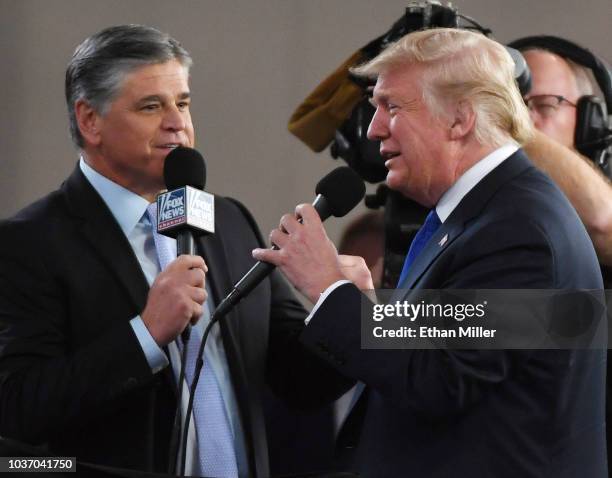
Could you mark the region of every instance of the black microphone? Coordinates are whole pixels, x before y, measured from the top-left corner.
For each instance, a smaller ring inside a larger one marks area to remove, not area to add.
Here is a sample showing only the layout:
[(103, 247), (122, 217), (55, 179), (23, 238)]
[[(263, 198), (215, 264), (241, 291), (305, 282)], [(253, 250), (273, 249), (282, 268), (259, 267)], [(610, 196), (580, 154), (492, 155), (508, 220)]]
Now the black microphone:
[[(317, 195), (312, 205), (318, 213), (323, 222), (330, 216), (342, 217), (355, 207), (363, 198), (365, 194), (365, 184), (355, 171), (346, 166), (337, 168), (321, 179), (317, 185), (315, 191)], [(270, 263), (259, 261), (233, 286), (232, 291), (223, 299), (216, 309), (211, 320), (215, 321), (226, 315), (233, 307), (266, 277), (270, 274), (276, 266)], [(279, 249), (273, 245), (272, 249)]]
[[(214, 196), (203, 191), (206, 181), (206, 169), (204, 160), (201, 154), (195, 149), (186, 147), (177, 147), (168, 154), (164, 163), (164, 180), (168, 191), (157, 196), (157, 233), (177, 239), (177, 256), (188, 254), (195, 255), (195, 238), (205, 234), (214, 233)], [(188, 324), (182, 334), (183, 341), (188, 341), (191, 328)]]

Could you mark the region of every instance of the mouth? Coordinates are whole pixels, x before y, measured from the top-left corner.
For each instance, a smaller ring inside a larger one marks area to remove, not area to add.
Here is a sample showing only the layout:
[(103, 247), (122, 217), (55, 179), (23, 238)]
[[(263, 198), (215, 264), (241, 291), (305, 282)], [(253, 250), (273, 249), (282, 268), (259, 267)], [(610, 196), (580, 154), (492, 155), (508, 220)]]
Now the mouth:
[(380, 153), (386, 167), (388, 168), (390, 163), (393, 158), (399, 156), (401, 152), (389, 151), (381, 151)]
[(157, 146), (158, 149), (162, 149), (170, 151), (177, 148), (177, 147), (184, 146), (180, 143), (165, 143)]

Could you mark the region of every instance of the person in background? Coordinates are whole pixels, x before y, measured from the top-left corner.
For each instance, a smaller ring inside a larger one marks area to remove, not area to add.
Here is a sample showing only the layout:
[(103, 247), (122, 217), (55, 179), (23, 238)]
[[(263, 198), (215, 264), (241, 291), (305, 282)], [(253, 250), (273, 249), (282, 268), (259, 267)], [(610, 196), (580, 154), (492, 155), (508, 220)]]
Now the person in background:
[(581, 96), (595, 94), (596, 90), (587, 68), (557, 54), (540, 48), (528, 48), (522, 51), (531, 72), (532, 88), (525, 98), (535, 127), (537, 131), (534, 140), (527, 144), (525, 149), (536, 166), (548, 174), (563, 191), (577, 211), (590, 236), (602, 266), (607, 289), (612, 285), (612, 275), (604, 266), (612, 266), (612, 184), (590, 160), (580, 155), (575, 149), (576, 105)]

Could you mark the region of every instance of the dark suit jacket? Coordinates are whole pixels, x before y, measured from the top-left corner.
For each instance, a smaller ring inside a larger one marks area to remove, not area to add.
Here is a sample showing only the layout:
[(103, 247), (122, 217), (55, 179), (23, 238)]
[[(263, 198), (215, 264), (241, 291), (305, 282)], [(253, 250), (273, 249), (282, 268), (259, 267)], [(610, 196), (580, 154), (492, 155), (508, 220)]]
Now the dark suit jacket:
[[(60, 189), (0, 224), (0, 435), (36, 444), (46, 443), (52, 452), (90, 462), (151, 471), (166, 471), (171, 424), (176, 406), (174, 381), (170, 367), (153, 375), (128, 320), (142, 312), (149, 287), (130, 245), (109, 210), (78, 168)], [(268, 465), (261, 397), (265, 379), (280, 394), (295, 403), (313, 405), (330, 399), (350, 386), (297, 342), (305, 312), (276, 271), (220, 323), (222, 335), (245, 433), (249, 465), (253, 476), (268, 476)], [(198, 246), (209, 267), (208, 276), (216, 304), (228, 293), (232, 285), (254, 264), (250, 251), (263, 243), (253, 219), (237, 201), (216, 197), (216, 233), (199, 241)], [(327, 394), (313, 385), (328, 382)]]
[[(303, 342), (343, 373), (366, 383), (366, 392), (342, 429), (338, 445), (350, 467), (368, 477), (424, 476), (429, 477), (606, 477), (604, 414), (605, 354), (602, 350), (513, 351), (497, 350), (362, 350), (360, 346), (360, 293), (353, 285), (344, 285), (334, 291), (314, 316), (302, 335)], [(602, 289), (602, 282), (592, 245), (574, 209), (553, 183), (532, 166), (520, 150), (490, 173), (466, 195), (414, 262), (403, 289), (484, 289), (491, 288), (578, 289)], [(449, 237), (442, 248), (438, 243), (447, 233)]]

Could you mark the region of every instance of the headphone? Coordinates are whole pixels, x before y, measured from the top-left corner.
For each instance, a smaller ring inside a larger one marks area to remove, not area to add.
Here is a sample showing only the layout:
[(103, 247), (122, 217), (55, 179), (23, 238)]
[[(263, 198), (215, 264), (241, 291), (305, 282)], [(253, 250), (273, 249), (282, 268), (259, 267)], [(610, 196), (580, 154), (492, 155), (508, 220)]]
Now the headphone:
[(509, 46), (518, 50), (537, 48), (545, 50), (571, 60), (577, 64), (590, 69), (605, 99), (592, 95), (584, 95), (577, 100), (576, 117), (576, 127), (574, 141), (577, 149), (580, 153), (589, 158), (603, 171), (606, 176), (612, 177), (612, 122), (609, 115), (612, 115), (612, 72), (605, 62), (599, 58), (589, 50), (565, 39), (553, 36), (542, 35), (522, 38), (509, 43)]

